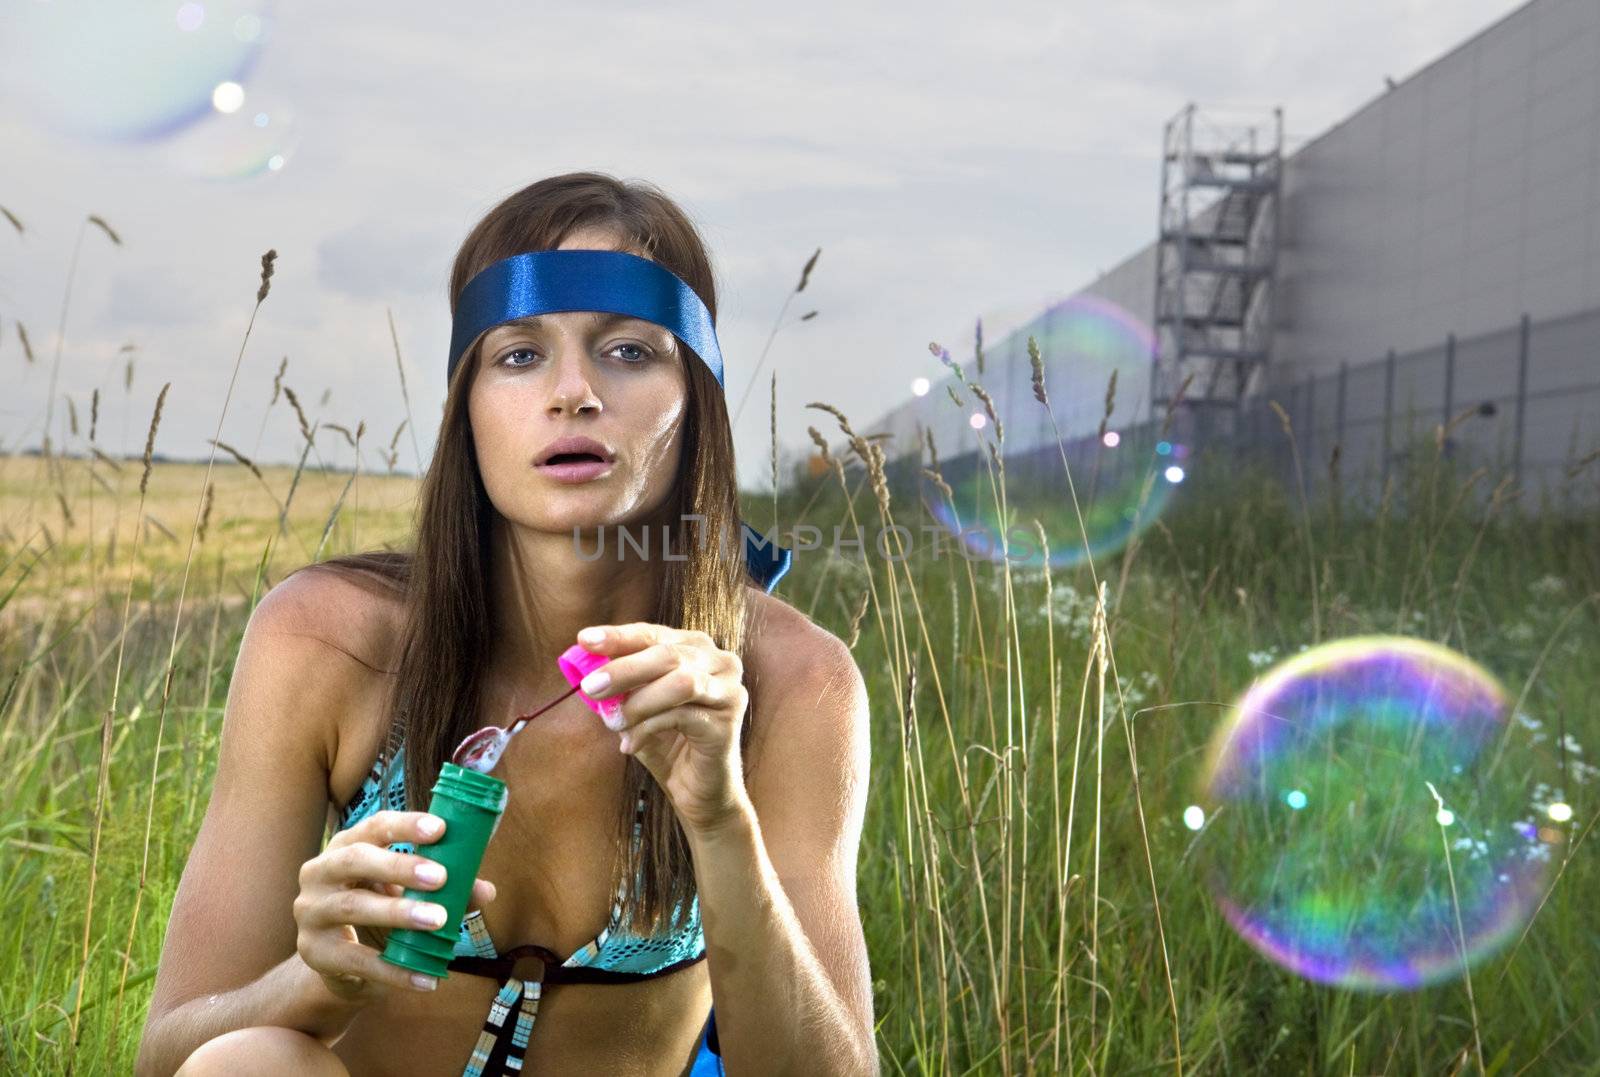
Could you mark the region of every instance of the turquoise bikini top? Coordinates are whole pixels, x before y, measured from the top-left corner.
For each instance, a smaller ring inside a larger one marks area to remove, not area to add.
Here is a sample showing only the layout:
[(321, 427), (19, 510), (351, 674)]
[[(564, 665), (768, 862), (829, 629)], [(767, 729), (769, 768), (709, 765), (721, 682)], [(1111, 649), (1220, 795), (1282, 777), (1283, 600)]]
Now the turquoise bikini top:
[[(705, 946), (697, 895), (691, 900), (690, 911), (680, 931), (654, 936), (638, 936), (622, 931), (621, 920), (627, 885), (619, 883), (609, 923), (598, 936), (562, 963), (564, 967), (584, 967), (638, 975), (653, 975), (705, 954)], [(340, 813), (338, 831), (346, 829), (382, 808), (407, 811), (402, 748), (396, 751), (392, 766), (385, 767), (381, 757), (366, 778), (359, 792)], [(472, 909), (462, 921), (454, 953), (460, 958), (494, 958), (498, 956), (477, 911)], [(644, 798), (638, 800), (632, 838), (636, 850), (641, 839)], [(413, 852), (415, 847), (409, 843), (396, 843), (389, 846), (396, 851)]]

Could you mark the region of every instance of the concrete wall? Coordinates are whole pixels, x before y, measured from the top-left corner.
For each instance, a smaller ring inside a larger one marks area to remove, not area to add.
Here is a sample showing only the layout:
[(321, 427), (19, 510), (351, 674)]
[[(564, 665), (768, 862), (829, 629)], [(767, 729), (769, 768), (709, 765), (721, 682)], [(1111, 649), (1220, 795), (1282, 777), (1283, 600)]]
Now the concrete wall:
[[(1358, 367), (1382, 358), (1391, 347), (1402, 355), (1439, 349), (1451, 331), (1459, 341), (1513, 330), (1524, 311), (1539, 324), (1600, 307), (1600, 1), (1532, 0), (1363, 107), (1285, 160), (1273, 359), (1268, 381), (1273, 388), (1335, 375), (1342, 361)], [(1054, 347), (1049, 310), (991, 347), (989, 370), (980, 380), (997, 399), (1010, 453), (1054, 437), (1032, 399), (1025, 341), (1033, 333), (1045, 349), (1049, 390), (1066, 437), (1096, 428), (1110, 367), (1120, 369), (1116, 422), (1147, 418), (1148, 368), (1124, 342), (1085, 362), (1065, 346)], [(921, 426), (931, 426), (943, 457), (977, 447), (967, 418), (982, 406), (964, 391), (965, 407), (954, 407), (941, 383), (927, 397), (910, 399), (864, 430), (894, 432), (893, 451), (912, 451)], [(1154, 313), (1155, 247), (1142, 248), (1076, 294), (1111, 301), (1148, 328)], [(1544, 334), (1528, 390), (1535, 393), (1595, 381), (1600, 352), (1579, 335), (1554, 331)], [(1514, 351), (1501, 339), (1485, 346), (1503, 363), (1478, 375), (1501, 391), (1515, 380)], [(1152, 131), (1151, 213), (1154, 232), (1160, 131)], [(1479, 391), (1463, 383), (1459, 400)], [(1478, 366), (1463, 356), (1463, 373)]]

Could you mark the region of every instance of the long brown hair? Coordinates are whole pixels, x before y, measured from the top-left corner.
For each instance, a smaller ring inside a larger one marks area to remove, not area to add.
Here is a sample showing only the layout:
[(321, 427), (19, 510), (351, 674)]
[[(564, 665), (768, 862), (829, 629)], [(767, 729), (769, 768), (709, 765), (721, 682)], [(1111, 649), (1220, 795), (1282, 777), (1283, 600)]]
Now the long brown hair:
[[(489, 651), (489, 528), (492, 508), (476, 463), (466, 401), (479, 364), (476, 343), (458, 365), (449, 384), (436, 448), (421, 483), (413, 546), (402, 551), (372, 551), (336, 557), (317, 563), (359, 576), (372, 573), (399, 587), (406, 609), (389, 704), (389, 740), (380, 758), (388, 767), (403, 739), (406, 794), (412, 810), (424, 808), (437, 773), (461, 738), (479, 725), (482, 661)], [(654, 622), (704, 632), (720, 647), (745, 655), (746, 580), (731, 429), (723, 391), (706, 365), (681, 345), (687, 376), (687, 403), (675, 486), (662, 513), (674, 555), (659, 559)], [(571, 231), (586, 226), (608, 227), (690, 285), (716, 320), (716, 288), (704, 243), (685, 213), (654, 185), (593, 172), (575, 172), (538, 180), (504, 199), (476, 223), (456, 254), (448, 286), (452, 316), (465, 283), (489, 264), (521, 252), (555, 249)], [(627, 922), (649, 935), (671, 929), (696, 892), (688, 844), (664, 791), (638, 759), (629, 756), (617, 818), (622, 870), (631, 881)], [(630, 841), (635, 803), (645, 800), (642, 846), (636, 858)], [(741, 754), (747, 745), (755, 710), (754, 685), (746, 684), (752, 694), (741, 734)], [(704, 532), (685, 534), (684, 520), (692, 513), (704, 518)]]

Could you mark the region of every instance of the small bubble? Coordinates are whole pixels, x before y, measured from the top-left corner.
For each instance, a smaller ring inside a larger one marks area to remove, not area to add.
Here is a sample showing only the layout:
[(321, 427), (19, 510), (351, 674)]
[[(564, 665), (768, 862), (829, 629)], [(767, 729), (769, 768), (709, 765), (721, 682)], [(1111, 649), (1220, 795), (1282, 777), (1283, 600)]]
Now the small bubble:
[(1192, 831), (1199, 831), (1205, 824), (1205, 811), (1198, 805), (1190, 805), (1183, 811), (1183, 821), (1185, 826)]
[(1307, 794), (1297, 788), (1288, 792), (1285, 796), (1285, 801), (1290, 808), (1297, 811), (1304, 809), (1308, 802)]

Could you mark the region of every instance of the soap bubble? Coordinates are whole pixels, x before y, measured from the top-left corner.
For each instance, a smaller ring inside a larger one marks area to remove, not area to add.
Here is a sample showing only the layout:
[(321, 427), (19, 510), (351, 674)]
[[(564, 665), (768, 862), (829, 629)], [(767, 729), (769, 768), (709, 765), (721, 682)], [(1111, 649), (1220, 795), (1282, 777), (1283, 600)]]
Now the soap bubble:
[(216, 90), (227, 83), (246, 85), (265, 39), (264, 2), (225, 0), (182, 4), (144, 0), (78, 0), (70, 2), (27, 2), (7, 4), (6, 31), (0, 35), (0, 77), (13, 100), (27, 103), (47, 125), (77, 136), (111, 141), (134, 142), (164, 138), (211, 114)]
[[(1103, 447), (1098, 468), (1092, 459), (1072, 462), (1072, 479), (1078, 498), (1076, 512), (1061, 459), (1035, 461), (1015, 470), (1007, 463), (1004, 515), (999, 509), (995, 484), (986, 468), (977, 472), (962, 467), (955, 478), (945, 473), (949, 496), (925, 475), (921, 497), (931, 516), (958, 543), (958, 551), (968, 558), (998, 562), (1009, 559), (1013, 568), (1042, 566), (1044, 558), (1033, 523), (1037, 519), (1049, 542), (1049, 562), (1054, 570), (1079, 565), (1092, 557), (1097, 563), (1118, 553), (1162, 515), (1173, 497), (1177, 480), (1163, 476), (1146, 450), (1142, 453), (1125, 439), (1117, 447)], [(1127, 460), (1111, 460), (1116, 453), (1127, 453)]]
[(1202, 856), (1207, 880), (1225, 918), (1249, 945), (1279, 965), (1317, 982), (1364, 990), (1411, 989), (1455, 977), (1520, 933), (1538, 905), (1561, 831), (1536, 826), (1530, 791), (1549, 763), (1510, 719), (1506, 693), (1492, 675), (1447, 647), (1404, 637), (1361, 637), (1310, 648), (1270, 670), (1251, 686), (1212, 739), (1200, 800), (1207, 822)]
[[(1163, 441), (1164, 454), (1155, 454), (1159, 431), (1148, 424), (1149, 366), (1154, 341), (1149, 328), (1123, 307), (1095, 295), (1081, 294), (1047, 307), (986, 349), (986, 370), (979, 374), (972, 356), (958, 360), (964, 377), (944, 382), (953, 394), (933, 391), (918, 405), (929, 428), (951, 432), (936, 440), (949, 497), (929, 478), (920, 493), (930, 513), (969, 558), (998, 561), (1007, 556), (1014, 567), (1043, 565), (1033, 521), (1037, 519), (1048, 541), (1052, 568), (1064, 568), (1115, 555), (1164, 514), (1186, 472), (1174, 465), (1172, 440)], [(1037, 342), (1050, 410), (1035, 398), (1030, 385), (1029, 336)], [(1002, 444), (982, 402), (970, 388), (971, 381), (985, 386), (1006, 434)], [(993, 443), (1005, 463), (1005, 502), (1001, 506), (988, 449)]]

